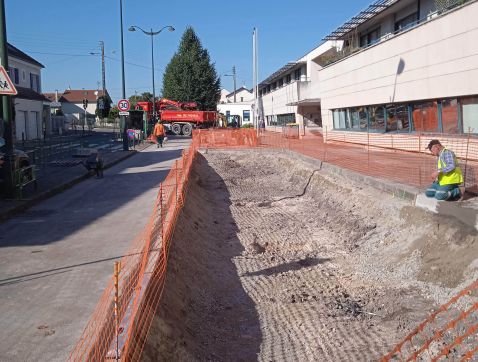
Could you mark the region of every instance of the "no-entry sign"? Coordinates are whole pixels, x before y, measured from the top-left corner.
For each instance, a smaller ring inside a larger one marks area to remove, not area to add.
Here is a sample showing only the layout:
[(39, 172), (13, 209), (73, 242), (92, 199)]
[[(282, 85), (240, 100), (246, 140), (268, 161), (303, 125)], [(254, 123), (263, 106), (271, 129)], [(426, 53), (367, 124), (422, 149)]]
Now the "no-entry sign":
[(125, 112), (129, 111), (130, 107), (130, 103), (128, 99), (122, 99), (118, 101), (117, 105), (120, 112)]

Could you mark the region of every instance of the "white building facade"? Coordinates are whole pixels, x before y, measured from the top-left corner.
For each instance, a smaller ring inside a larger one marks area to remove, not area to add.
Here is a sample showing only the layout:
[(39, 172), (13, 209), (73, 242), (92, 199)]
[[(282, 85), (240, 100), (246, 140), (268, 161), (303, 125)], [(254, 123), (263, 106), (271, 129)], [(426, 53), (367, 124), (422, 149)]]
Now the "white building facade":
[(10, 44), (8, 44), (8, 48), (9, 75), (18, 92), (12, 99), (15, 110), (15, 117), (14, 138), (19, 141), (26, 140), (39, 139), (51, 134), (51, 121), (49, 107), (50, 102), (41, 93), (41, 70), (44, 66), (29, 56)]
[(318, 72), (323, 125), (334, 133), (354, 132), (401, 133), (425, 132), (449, 134), (478, 133), (478, 26), (478, 1), (390, 0), (382, 3), (381, 7), (371, 5), (367, 10), (339, 28), (326, 38), (338, 42), (337, 53)]
[[(217, 107), (218, 112), (225, 116), (228, 125), (232, 125), (234, 124), (239, 127), (245, 125), (252, 124), (252, 116), (253, 92), (245, 87), (241, 87), (235, 91), (224, 95), (224, 101), (219, 103)], [(234, 97), (236, 101), (234, 103)]]

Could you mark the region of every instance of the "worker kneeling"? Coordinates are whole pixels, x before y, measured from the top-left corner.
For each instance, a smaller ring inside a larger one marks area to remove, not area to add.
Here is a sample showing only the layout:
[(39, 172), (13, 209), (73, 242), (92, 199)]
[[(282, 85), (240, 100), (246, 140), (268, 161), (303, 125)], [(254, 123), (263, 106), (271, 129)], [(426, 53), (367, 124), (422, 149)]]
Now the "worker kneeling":
[(427, 197), (434, 197), (438, 200), (451, 200), (459, 198), (461, 194), (459, 186), (463, 183), (463, 176), (456, 157), (452, 151), (442, 146), (439, 140), (431, 140), (427, 148), (434, 155), (438, 158), (437, 170), (430, 175), (434, 181), (428, 188), (425, 193)]
[(158, 145), (157, 144), (158, 149), (159, 147), (163, 147), (163, 142), (165, 134), (164, 126), (160, 123), (160, 121), (159, 119), (154, 128), (153, 135), (156, 137)]

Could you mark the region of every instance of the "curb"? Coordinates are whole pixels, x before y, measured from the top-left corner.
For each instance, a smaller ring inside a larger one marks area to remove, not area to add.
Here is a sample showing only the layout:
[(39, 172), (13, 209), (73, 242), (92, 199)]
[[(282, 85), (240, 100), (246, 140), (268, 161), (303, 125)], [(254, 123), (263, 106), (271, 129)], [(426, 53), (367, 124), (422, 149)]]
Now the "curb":
[[(89, 170), (88, 172), (80, 176), (74, 178), (62, 184), (55, 186), (52, 188), (38, 194), (20, 204), (15, 206), (0, 213), (0, 223), (10, 218), (15, 215), (25, 211), (40, 202), (44, 200), (52, 197), (60, 193), (93, 176), (95, 174)], [(115, 165), (136, 154), (141, 151), (132, 150), (121, 157), (110, 162), (104, 165), (104, 169), (108, 169)], [(147, 146), (141, 150), (142, 151), (150, 146)]]

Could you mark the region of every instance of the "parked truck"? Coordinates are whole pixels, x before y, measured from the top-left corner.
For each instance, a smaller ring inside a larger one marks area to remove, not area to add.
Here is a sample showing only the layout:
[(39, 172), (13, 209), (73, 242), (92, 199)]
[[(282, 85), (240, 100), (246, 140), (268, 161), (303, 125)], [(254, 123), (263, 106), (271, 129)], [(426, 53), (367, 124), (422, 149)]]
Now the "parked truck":
[[(213, 111), (200, 111), (196, 110), (197, 106), (196, 102), (178, 102), (163, 98), (156, 102), (156, 112), (161, 122), (167, 130), (177, 135), (184, 134), (182, 135), (191, 136), (193, 128), (207, 128), (215, 126), (217, 121), (217, 112)], [(153, 111), (152, 106), (152, 102), (138, 102), (136, 106), (136, 110), (142, 110), (148, 113), (148, 119), (151, 119)]]

